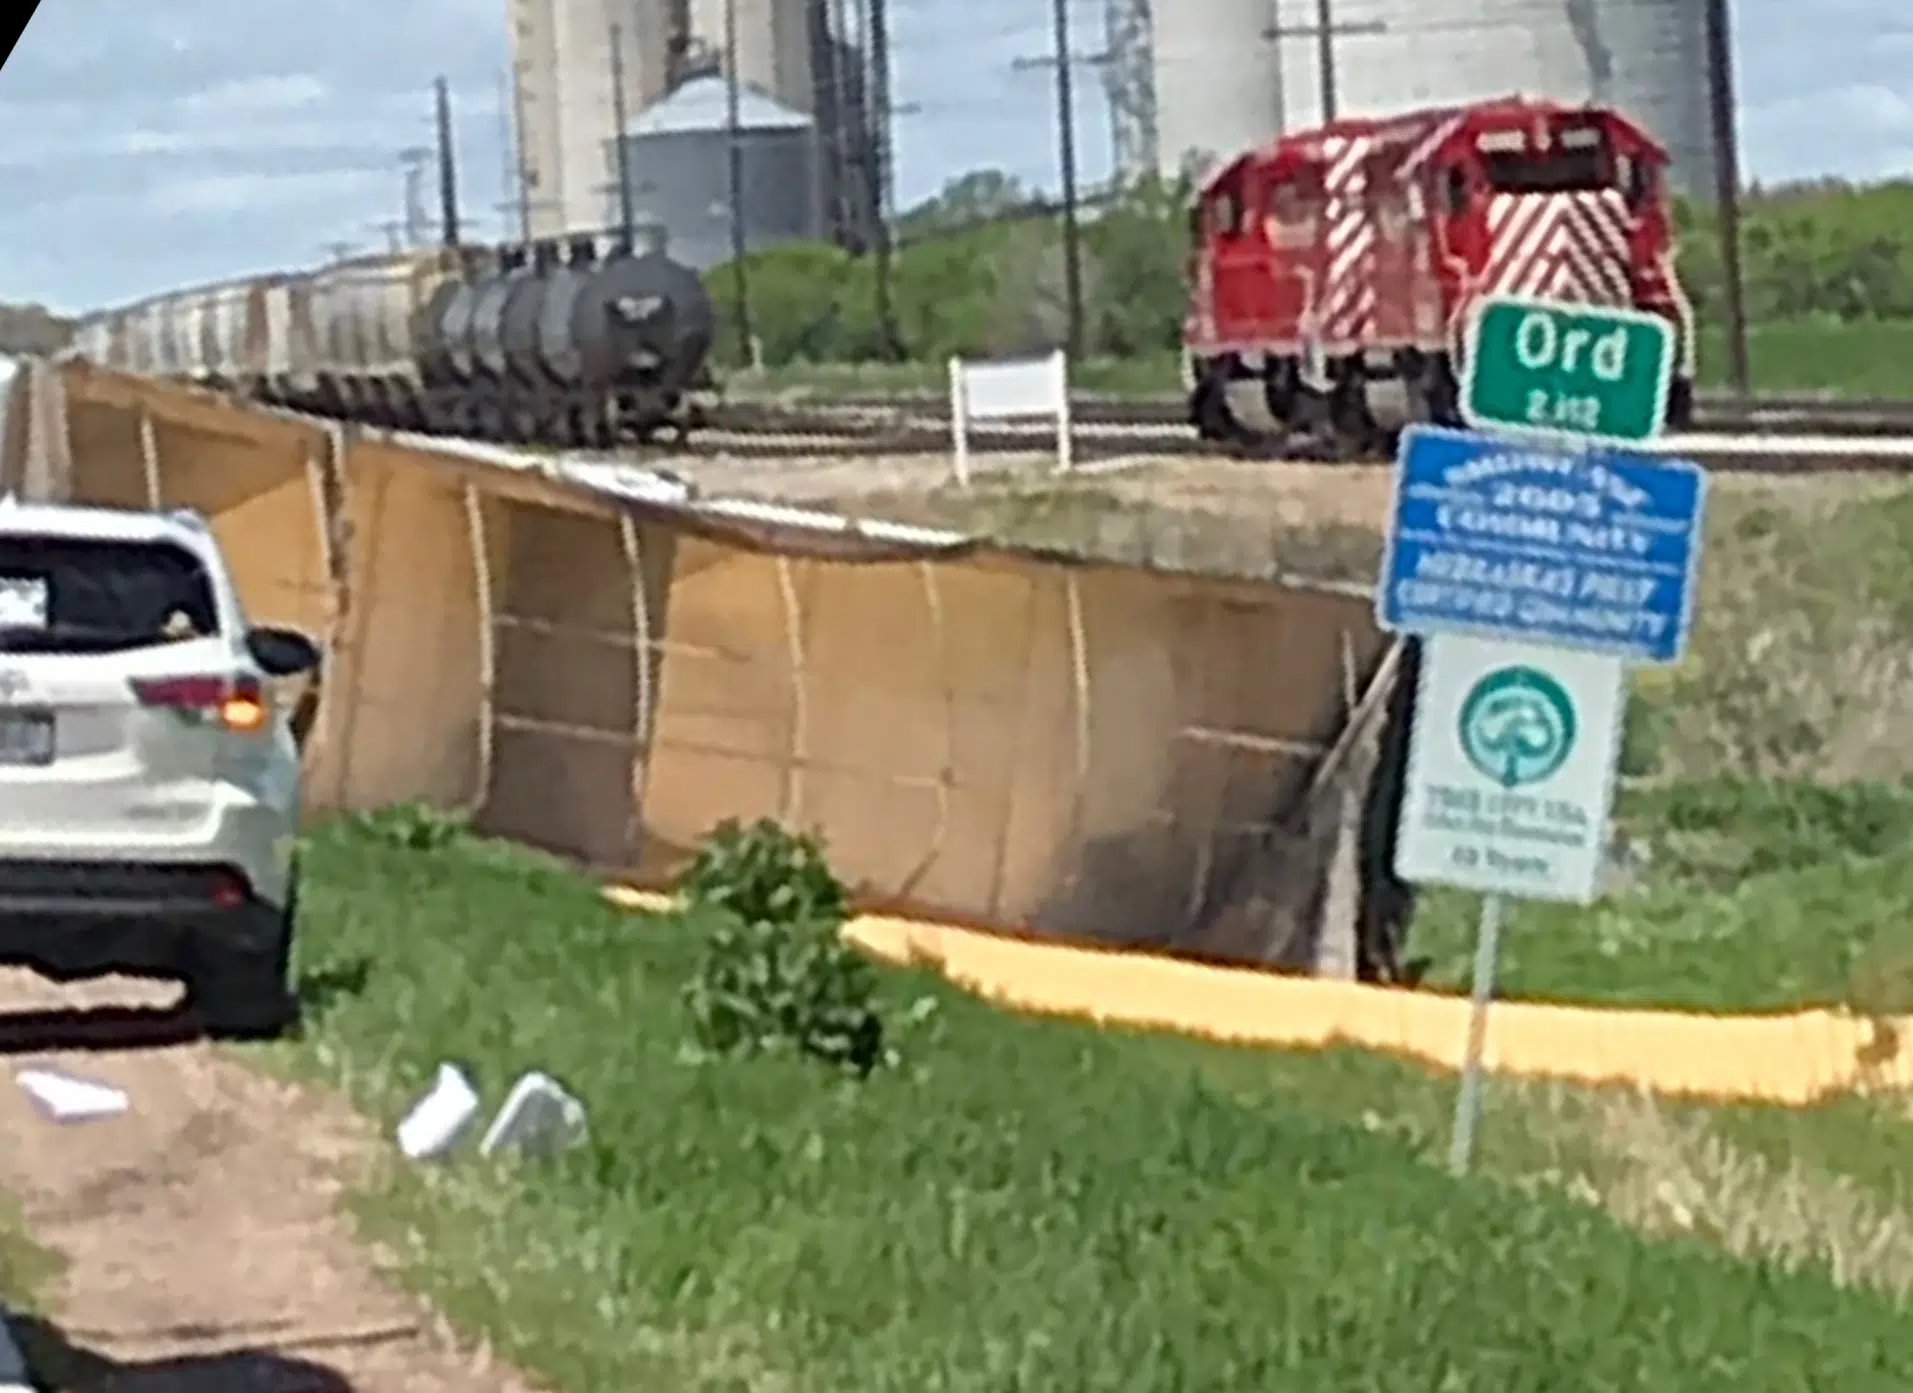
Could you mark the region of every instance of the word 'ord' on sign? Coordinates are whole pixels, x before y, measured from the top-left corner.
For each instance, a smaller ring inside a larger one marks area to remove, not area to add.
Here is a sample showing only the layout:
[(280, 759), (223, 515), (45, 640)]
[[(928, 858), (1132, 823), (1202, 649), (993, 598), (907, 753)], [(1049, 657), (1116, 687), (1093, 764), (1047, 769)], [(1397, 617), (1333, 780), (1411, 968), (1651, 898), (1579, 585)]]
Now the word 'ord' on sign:
[(1684, 652), (1692, 619), (1706, 495), (1706, 475), (1698, 464), (1606, 447), (1584, 449), (1490, 438), (1465, 432), (1416, 425), (1403, 434), (1377, 601), (1378, 622), (1386, 629), (1417, 634), (1468, 633), (1602, 652), (1644, 663), (1676, 663)]
[(1675, 346), (1672, 326), (1661, 316), (1637, 310), (1489, 297), (1479, 302), (1472, 318), (1463, 364), (1460, 409), (1465, 421), (1481, 428), (1572, 435), (1622, 444), (1641, 442), (1661, 433), (1672, 383)]
[(1443, 633), (1424, 644), (1396, 846), (1395, 871), (1406, 881), (1529, 898), (1588, 903), (1600, 893), (1621, 743), (1626, 683), (1624, 661), (1612, 656)]

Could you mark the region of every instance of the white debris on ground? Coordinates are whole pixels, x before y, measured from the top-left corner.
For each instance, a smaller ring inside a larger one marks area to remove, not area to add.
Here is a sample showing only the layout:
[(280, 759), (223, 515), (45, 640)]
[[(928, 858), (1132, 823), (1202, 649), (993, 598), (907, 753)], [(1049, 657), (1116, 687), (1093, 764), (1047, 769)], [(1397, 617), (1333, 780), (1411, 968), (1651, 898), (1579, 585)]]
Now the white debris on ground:
[(16, 1082), (52, 1120), (60, 1122), (86, 1121), (125, 1113), (131, 1105), (126, 1092), (108, 1085), (48, 1069), (24, 1068), (16, 1072)]
[(412, 1161), (434, 1159), (449, 1152), (479, 1112), (480, 1100), (475, 1088), (461, 1069), (451, 1063), (441, 1063), (432, 1087), (407, 1113), (397, 1127), (397, 1141), (403, 1154)]
[[(588, 1134), (584, 1105), (547, 1074), (534, 1070), (519, 1077), (484, 1133), (478, 1152), (487, 1157), (508, 1153), (538, 1157), (550, 1156), (583, 1142)], [(450, 1154), (477, 1116), (481, 1105), (477, 1090), (462, 1069), (452, 1063), (440, 1064), (431, 1089), (410, 1108), (396, 1130), (399, 1147), (407, 1158), (417, 1161), (437, 1159)]]
[(480, 1155), (491, 1156), (508, 1150), (529, 1156), (548, 1156), (582, 1143), (588, 1135), (585, 1107), (548, 1075), (532, 1070), (518, 1079), (480, 1143)]

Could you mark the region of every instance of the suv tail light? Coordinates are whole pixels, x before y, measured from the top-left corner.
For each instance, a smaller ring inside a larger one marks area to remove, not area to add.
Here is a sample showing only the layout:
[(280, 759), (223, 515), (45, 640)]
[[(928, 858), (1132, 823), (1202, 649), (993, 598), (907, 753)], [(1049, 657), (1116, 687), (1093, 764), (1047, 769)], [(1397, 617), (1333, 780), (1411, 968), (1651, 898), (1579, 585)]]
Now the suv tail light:
[(257, 678), (241, 675), (195, 674), (132, 680), (131, 685), (137, 699), (147, 707), (176, 710), (184, 714), (211, 716), (229, 730), (245, 733), (260, 730), (266, 722), (267, 712), (262, 685)]

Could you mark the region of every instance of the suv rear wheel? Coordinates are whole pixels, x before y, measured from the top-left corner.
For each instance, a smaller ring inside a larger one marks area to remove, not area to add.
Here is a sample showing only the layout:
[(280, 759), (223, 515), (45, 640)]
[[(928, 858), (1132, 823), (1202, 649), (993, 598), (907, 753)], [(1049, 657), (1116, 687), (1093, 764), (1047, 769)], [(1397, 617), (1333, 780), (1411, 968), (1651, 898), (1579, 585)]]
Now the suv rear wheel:
[(197, 1015), (211, 1038), (219, 1039), (260, 1040), (280, 1037), (296, 1023), (299, 1008), (291, 979), (290, 961), (298, 898), (296, 876), (282, 910), (260, 904), (255, 912), (274, 918), (269, 935), (262, 935), (264, 946), (253, 948), (231, 947), (215, 951), (200, 950), (186, 972), (186, 1007)]

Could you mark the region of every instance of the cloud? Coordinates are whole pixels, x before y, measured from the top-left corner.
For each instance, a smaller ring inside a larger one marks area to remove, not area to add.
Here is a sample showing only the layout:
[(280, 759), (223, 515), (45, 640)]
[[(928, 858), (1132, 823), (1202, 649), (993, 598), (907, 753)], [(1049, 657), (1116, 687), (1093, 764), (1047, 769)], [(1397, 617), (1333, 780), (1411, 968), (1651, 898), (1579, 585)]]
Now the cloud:
[[(376, 245), (382, 221), (402, 214), (401, 148), (432, 143), (432, 77), (444, 73), (454, 86), (465, 215), (481, 235), (506, 235), (498, 80), (509, 62), (507, 0), (316, 0), (262, 11), (257, 0), (65, 0), (41, 5), (0, 76), (0, 246), (0, 299), (40, 299), (77, 309), (228, 276), (313, 262), (332, 239)], [(1825, 173), (1861, 177), (1913, 172), (1913, 13), (1903, 0), (1776, 2), (1736, 7), (1745, 168), (1765, 182)], [(891, 12), (898, 202), (907, 206), (964, 169), (994, 165), (1042, 188), (1056, 186), (1054, 81), (1048, 69), (1015, 71), (1016, 60), (1049, 56), (1049, 19), (1022, 0), (893, 0)], [(1097, 68), (1079, 67), (1077, 133), (1083, 179), (1098, 180), (1109, 166), (1110, 132)], [(1102, 47), (1102, 0), (1073, 0), (1074, 48), (1087, 55)], [(1522, 8), (1560, 0), (1505, 0)]]
[(312, 72), (237, 78), (186, 97), (179, 104), (180, 113), (189, 119), (207, 119), (218, 121), (275, 115), (323, 105), (331, 94), (329, 86)]
[(156, 218), (227, 216), (241, 212), (300, 211), (364, 199), (384, 178), (369, 171), (325, 170), (295, 174), (205, 174), (162, 183), (149, 194), (145, 205)]
[(503, 0), (310, 0), (262, 19), (254, 0), (66, 0), (41, 6), (0, 75), (0, 183), (8, 195), (0, 210), (0, 299), (41, 299), (70, 309), (130, 299), (178, 285), (311, 262), (328, 241), (382, 244), (381, 223), (402, 213), (401, 149), (433, 143), (433, 78), (443, 73), (453, 87), (468, 220), (498, 230), (503, 165), (497, 83), (509, 60)]

